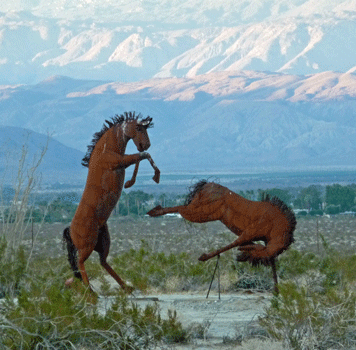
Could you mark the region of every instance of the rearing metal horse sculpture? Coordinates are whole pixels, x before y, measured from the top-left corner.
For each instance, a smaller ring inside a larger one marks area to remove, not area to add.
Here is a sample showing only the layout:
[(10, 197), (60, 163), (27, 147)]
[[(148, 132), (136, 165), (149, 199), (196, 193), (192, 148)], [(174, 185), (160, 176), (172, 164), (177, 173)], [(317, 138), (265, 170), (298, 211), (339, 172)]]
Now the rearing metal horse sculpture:
[[(63, 237), (67, 244), (68, 258), (75, 277), (82, 279), (85, 285), (90, 286), (84, 263), (94, 250), (99, 253), (101, 264), (126, 292), (131, 293), (133, 288), (126, 285), (106, 261), (110, 246), (110, 236), (108, 230), (107, 221), (112, 211), (120, 198), (124, 182), (126, 168), (135, 163), (135, 167), (132, 179), (125, 183), (125, 188), (131, 187), (135, 182), (140, 161), (148, 159), (155, 171), (153, 180), (159, 184), (160, 172), (155, 165), (149, 153), (145, 152), (150, 146), (150, 141), (146, 130), (153, 126), (152, 118), (148, 117), (144, 119), (134, 113), (125, 111), (124, 115), (114, 117), (111, 121), (106, 121), (101, 131), (96, 133), (86, 155), (83, 159), (82, 164), (89, 168), (87, 180), (83, 195), (70, 226), (64, 230)], [(140, 153), (129, 155), (125, 154), (126, 145), (131, 138)], [(66, 281), (66, 285), (70, 285), (74, 281), (73, 278)], [(77, 260), (77, 251), (80, 255)]]
[[(228, 245), (209, 253), (205, 253), (200, 256), (199, 261), (205, 261), (237, 246), (242, 253), (236, 257), (238, 261), (248, 261), (253, 265), (261, 264), (272, 267), (275, 290), (278, 294), (278, 283), (275, 262), (275, 258), (289, 247), (294, 240), (293, 235), (296, 225), (296, 220), (292, 211), (277, 197), (269, 199), (268, 195), (263, 201), (249, 201), (221, 185), (203, 180), (194, 186), (188, 196), (185, 205), (168, 208), (156, 207), (147, 213), (153, 217), (164, 215), (168, 213), (179, 213), (188, 221), (200, 223), (219, 220), (240, 238)], [(253, 243), (257, 241), (263, 241), (265, 245)]]

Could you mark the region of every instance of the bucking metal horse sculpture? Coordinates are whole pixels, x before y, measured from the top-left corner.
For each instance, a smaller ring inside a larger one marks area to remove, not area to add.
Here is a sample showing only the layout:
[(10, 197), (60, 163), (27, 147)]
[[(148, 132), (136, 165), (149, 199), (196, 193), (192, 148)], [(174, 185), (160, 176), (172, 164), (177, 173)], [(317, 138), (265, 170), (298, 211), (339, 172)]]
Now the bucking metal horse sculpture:
[[(154, 163), (149, 153), (145, 152), (150, 146), (150, 141), (148, 136), (147, 129), (153, 126), (152, 118), (148, 117), (143, 119), (141, 115), (137, 115), (133, 112), (126, 112), (122, 115), (113, 117), (111, 121), (106, 120), (101, 131), (95, 134), (91, 145), (88, 146), (88, 151), (82, 162), (83, 165), (89, 168), (87, 180), (83, 195), (70, 226), (65, 229), (63, 235), (64, 240), (67, 244), (68, 258), (75, 277), (82, 279), (85, 285), (89, 286), (89, 280), (84, 266), (85, 262), (94, 250), (99, 253), (101, 264), (126, 292), (131, 293), (133, 288), (127, 285), (116, 273), (107, 262), (110, 245), (110, 237), (107, 224), (109, 216), (119, 200), (124, 183), (125, 169), (131, 165), (136, 164), (131, 181), (125, 182), (125, 188), (131, 187), (135, 183), (140, 161), (148, 159), (155, 171), (153, 180), (159, 184), (160, 172)], [(132, 139), (139, 153), (129, 155), (125, 154), (126, 144)], [(66, 285), (70, 285), (74, 281), (73, 278), (66, 281)]]
[[(266, 196), (262, 201), (254, 201), (248, 200), (221, 185), (203, 180), (194, 186), (188, 196), (185, 205), (167, 208), (158, 206), (147, 213), (153, 217), (174, 213), (180, 213), (182, 217), (191, 222), (200, 223), (219, 220), (235, 234), (239, 237), (233, 243), (209, 253), (205, 253), (200, 256), (199, 261), (205, 261), (235, 247), (239, 247), (241, 254), (237, 256), (237, 261), (248, 261), (253, 265), (263, 264), (272, 267), (275, 293), (278, 293), (278, 284), (275, 261), (276, 257), (288, 248), (294, 240), (293, 235), (296, 225), (296, 220), (293, 212), (277, 197), (270, 198)], [(265, 244), (254, 243), (259, 241)]]

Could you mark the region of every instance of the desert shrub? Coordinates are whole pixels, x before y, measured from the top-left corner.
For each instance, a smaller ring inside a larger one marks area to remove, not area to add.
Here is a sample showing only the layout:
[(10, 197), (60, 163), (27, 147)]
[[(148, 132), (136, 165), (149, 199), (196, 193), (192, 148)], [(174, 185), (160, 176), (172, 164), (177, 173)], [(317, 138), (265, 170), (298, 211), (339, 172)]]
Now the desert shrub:
[[(205, 285), (210, 282), (216, 261), (213, 259), (203, 263), (198, 261), (193, 261), (188, 253), (168, 254), (153, 251), (145, 241), (141, 241), (141, 247), (137, 250), (133, 249), (114, 258), (112, 262), (115, 270), (120, 274), (121, 272), (128, 277), (135, 287), (141, 290), (146, 290), (152, 287), (159, 288), (165, 292), (167, 289), (167, 281), (177, 280), (177, 290), (187, 290), (197, 285)], [(232, 271), (231, 263), (226, 255), (220, 257), (220, 271)]]
[(356, 255), (344, 255), (331, 249), (325, 239), (321, 236), (324, 248), (324, 254), (320, 256), (310, 252), (302, 252), (291, 249), (286, 252), (280, 257), (277, 265), (278, 267), (279, 276), (283, 279), (288, 280), (296, 280), (299, 278), (303, 277), (305, 281), (309, 280), (312, 288), (318, 288), (325, 291), (336, 286), (344, 286), (356, 279)]
[(326, 288), (329, 288), (337, 285), (340, 286), (344, 286), (355, 281), (356, 279), (356, 255), (343, 255), (340, 253), (333, 252), (332, 254), (328, 255), (321, 261), (320, 272), (324, 274), (325, 278), (323, 286)]
[(273, 282), (271, 268), (264, 266), (253, 266), (247, 262), (236, 262), (234, 265), (234, 271), (236, 271), (236, 278), (237, 280), (234, 286), (237, 289), (269, 290), (273, 288), (274, 284)]
[[(113, 258), (112, 263), (115, 270), (121, 275), (126, 276), (129, 280), (136, 288), (144, 291), (153, 288), (157, 288), (163, 291), (182, 291), (208, 288), (216, 263), (216, 259), (212, 259), (205, 262), (200, 262), (192, 258), (188, 253), (168, 254), (153, 251), (145, 241), (141, 241), (141, 246), (138, 250), (132, 249), (129, 251)], [(229, 290), (244, 289), (269, 290), (273, 287), (273, 282), (271, 268), (263, 266), (254, 267), (249, 262), (236, 262), (232, 254), (221, 254), (219, 262), (221, 287), (223, 291)], [(292, 264), (293, 256), (292, 255), (286, 264)], [(216, 287), (217, 279), (217, 273), (214, 282), (214, 288)], [(300, 261), (306, 262), (301, 256)]]
[(274, 298), (269, 308), (267, 308), (265, 317), (260, 319), (260, 324), (267, 330), (271, 337), (279, 341), (283, 341), (287, 349), (298, 349), (302, 350), (316, 349), (343, 348), (349, 348), (356, 345), (356, 317), (355, 313), (356, 307), (356, 296), (346, 288), (340, 289), (329, 289), (327, 293), (321, 294), (305, 287), (302, 287), (293, 282), (289, 282), (279, 285), (280, 292), (279, 296)]
[[(157, 305), (148, 305), (143, 310), (134, 303), (130, 302), (126, 296), (121, 294), (117, 295), (111, 308), (104, 314), (96, 305), (88, 304), (88, 289), (81, 292), (65, 288), (63, 283), (68, 274), (67, 266), (43, 261), (35, 266), (36, 273), (31, 278), (28, 274), (23, 282), (16, 301), (9, 297), (1, 305), (2, 316), (0, 320), (0, 349), (73, 349), (77, 348), (104, 349), (146, 349), (155, 348), (159, 341), (172, 342), (180, 342), (188, 340), (188, 333), (177, 320), (175, 313), (169, 312), (167, 319), (162, 318)], [(39, 267), (42, 266), (42, 274), (37, 274)]]
[(311, 252), (301, 252), (294, 249), (290, 249), (283, 253), (279, 258), (277, 264), (279, 275), (283, 278), (293, 278), (300, 275), (304, 274), (308, 271), (312, 270), (319, 269), (321, 262), (321, 258), (313, 253)]
[(346, 255), (338, 253), (331, 249), (326, 240), (322, 237), (324, 249), (323, 255), (319, 256), (309, 252), (301, 252), (294, 250), (287, 251), (279, 260), (279, 267), (280, 275), (289, 282), (280, 283), (279, 287), (280, 293), (278, 297), (274, 297), (270, 306), (266, 311), (266, 316), (260, 320), (260, 324), (264, 327), (273, 338), (284, 342), (287, 349), (326, 349), (353, 348), (356, 344), (356, 296), (353, 285), (356, 278), (356, 255)]
[(164, 320), (161, 322), (162, 326), (162, 328), (160, 334), (167, 343), (182, 343), (186, 342), (189, 338), (190, 336), (188, 331), (182, 327), (181, 323), (177, 321), (177, 314), (175, 310), (174, 311), (168, 310), (168, 320)]
[[(290, 279), (294, 279), (299, 277), (321, 269), (322, 265), (322, 258), (310, 252), (301, 252), (293, 249), (289, 249), (277, 258), (276, 264), (279, 280)], [(238, 278), (235, 286), (239, 289), (248, 289), (269, 290), (273, 288), (272, 272), (270, 267), (260, 266), (255, 267), (248, 263), (235, 263), (235, 268)]]
[(6, 297), (4, 296), (12, 297), (16, 295), (20, 287), (20, 283), (24, 276), (25, 275), (26, 261), (24, 249), (20, 246), (17, 250), (12, 249), (8, 247), (8, 244), (5, 239), (0, 237), (0, 297)]

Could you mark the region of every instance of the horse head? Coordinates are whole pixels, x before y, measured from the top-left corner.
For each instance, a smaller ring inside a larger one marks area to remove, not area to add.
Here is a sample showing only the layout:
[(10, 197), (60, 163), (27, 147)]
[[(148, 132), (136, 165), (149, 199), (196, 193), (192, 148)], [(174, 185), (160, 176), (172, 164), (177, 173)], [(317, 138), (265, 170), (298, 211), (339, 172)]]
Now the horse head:
[(139, 119), (133, 118), (135, 119), (128, 120), (123, 123), (122, 127), (124, 134), (128, 139), (132, 139), (139, 152), (146, 151), (150, 146), (150, 140), (147, 131), (147, 129), (153, 126), (152, 119), (149, 115), (146, 119)]

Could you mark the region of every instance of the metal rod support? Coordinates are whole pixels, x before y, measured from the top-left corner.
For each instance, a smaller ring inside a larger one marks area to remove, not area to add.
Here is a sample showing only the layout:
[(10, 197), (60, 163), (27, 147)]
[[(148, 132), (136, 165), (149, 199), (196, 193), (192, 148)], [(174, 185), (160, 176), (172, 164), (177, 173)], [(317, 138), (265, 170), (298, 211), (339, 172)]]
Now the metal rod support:
[(208, 291), (206, 298), (208, 298), (212, 285), (215, 275), (217, 268), (218, 270), (218, 281), (219, 297), (219, 301), (220, 299), (220, 269), (218, 269), (219, 267), (219, 261), (220, 255), (217, 255), (217, 260), (215, 268), (213, 274)]

